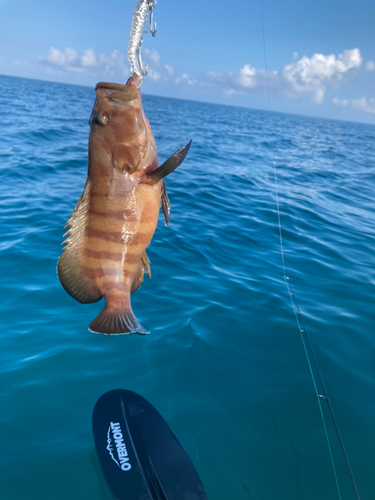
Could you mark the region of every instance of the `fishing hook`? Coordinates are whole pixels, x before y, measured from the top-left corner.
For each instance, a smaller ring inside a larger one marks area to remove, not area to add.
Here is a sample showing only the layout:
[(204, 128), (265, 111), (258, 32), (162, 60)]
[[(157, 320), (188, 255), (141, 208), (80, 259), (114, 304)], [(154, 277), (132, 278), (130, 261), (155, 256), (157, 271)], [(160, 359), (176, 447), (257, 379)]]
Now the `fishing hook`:
[[(143, 41), (143, 33), (151, 33), (154, 37), (156, 34), (156, 22), (154, 22), (153, 11), (157, 4), (156, 0), (141, 0), (136, 3), (136, 10), (132, 17), (132, 22), (129, 39), (127, 56), (130, 64), (130, 72), (138, 75), (137, 88), (141, 85), (148, 72), (148, 66), (143, 67), (141, 56), (141, 49)], [(145, 25), (149, 17), (149, 26), (148, 30), (145, 30)]]
[(150, 8), (150, 21), (149, 28), (147, 31), (143, 31), (143, 33), (148, 33), (150, 32), (153, 37), (155, 37), (157, 30), (157, 26), (155, 21), (154, 24), (154, 30), (152, 29), (153, 19), (153, 15), (154, 15), (153, 11), (157, 4), (157, 2), (158, 1), (154, 0), (152, 4), (149, 8)]
[(143, 39), (141, 39), (136, 50), (137, 60), (138, 60), (139, 70), (142, 76), (143, 77), (147, 75), (148, 73), (148, 68), (147, 64), (143, 69), (143, 64), (141, 58), (141, 48), (143, 41)]

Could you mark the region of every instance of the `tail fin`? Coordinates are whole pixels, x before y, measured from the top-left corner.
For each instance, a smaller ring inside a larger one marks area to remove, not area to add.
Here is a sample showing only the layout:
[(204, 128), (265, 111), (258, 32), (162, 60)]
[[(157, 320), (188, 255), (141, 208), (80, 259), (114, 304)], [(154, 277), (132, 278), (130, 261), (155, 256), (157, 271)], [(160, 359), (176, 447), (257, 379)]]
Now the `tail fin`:
[(122, 311), (117, 311), (109, 310), (106, 306), (97, 317), (93, 320), (89, 326), (89, 330), (95, 333), (100, 333), (112, 335), (128, 334), (132, 333), (145, 334), (150, 333), (141, 325), (131, 309), (127, 309)]

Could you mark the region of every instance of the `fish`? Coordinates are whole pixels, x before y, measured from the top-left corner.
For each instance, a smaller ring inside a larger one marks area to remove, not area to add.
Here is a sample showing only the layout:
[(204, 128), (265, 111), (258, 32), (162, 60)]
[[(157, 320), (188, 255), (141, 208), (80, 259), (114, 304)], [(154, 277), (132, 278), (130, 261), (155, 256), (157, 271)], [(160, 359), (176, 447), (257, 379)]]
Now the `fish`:
[(89, 122), (90, 126), (88, 153), (88, 173), (84, 190), (67, 222), (63, 251), (58, 261), (57, 274), (64, 289), (75, 299), (83, 304), (94, 303), (105, 297), (105, 309), (89, 324), (89, 330), (96, 333), (110, 334), (149, 333), (140, 323), (132, 310), (130, 297), (142, 284), (146, 272), (151, 279), (150, 262), (146, 252), (157, 226), (159, 212), (161, 208), (168, 226), (170, 219), (170, 205), (165, 186), (164, 178), (181, 164), (188, 152), (192, 141), (177, 151), (160, 166), (154, 136), (143, 110), (140, 90), (137, 86), (137, 78), (136, 73), (128, 79), (126, 85), (113, 83), (101, 82), (95, 86), (96, 96)]

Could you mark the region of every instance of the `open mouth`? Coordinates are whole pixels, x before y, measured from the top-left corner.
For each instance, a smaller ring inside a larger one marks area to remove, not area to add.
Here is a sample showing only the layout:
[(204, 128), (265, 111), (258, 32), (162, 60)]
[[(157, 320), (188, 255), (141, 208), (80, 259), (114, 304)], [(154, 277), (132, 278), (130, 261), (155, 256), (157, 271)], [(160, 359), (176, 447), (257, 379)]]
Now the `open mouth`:
[(136, 99), (139, 95), (139, 91), (136, 86), (137, 76), (133, 77), (130, 77), (126, 85), (114, 83), (104, 82), (100, 82), (96, 85), (95, 90), (101, 89), (105, 90), (106, 95), (102, 95), (105, 99), (107, 96), (110, 100), (119, 102), (123, 101), (127, 102)]

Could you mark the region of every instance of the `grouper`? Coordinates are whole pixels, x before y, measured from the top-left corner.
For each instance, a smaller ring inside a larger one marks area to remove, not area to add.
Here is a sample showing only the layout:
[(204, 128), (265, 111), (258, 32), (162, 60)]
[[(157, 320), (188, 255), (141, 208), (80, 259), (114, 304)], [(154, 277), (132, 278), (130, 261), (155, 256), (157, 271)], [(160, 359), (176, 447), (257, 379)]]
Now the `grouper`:
[(151, 277), (150, 263), (146, 252), (156, 228), (161, 207), (168, 226), (170, 209), (163, 178), (181, 164), (189, 149), (191, 141), (159, 166), (155, 141), (148, 121), (143, 110), (140, 90), (137, 86), (137, 75), (133, 75), (125, 85), (101, 82), (96, 85), (96, 97), (92, 113), (89, 121), (90, 125), (87, 180), (82, 194), (66, 225), (64, 248), (58, 263), (58, 276), (62, 285), (71, 296), (81, 303), (94, 303), (104, 297), (105, 307), (89, 326), (90, 331), (104, 334), (147, 333), (132, 311), (130, 296), (142, 284), (145, 272)]

